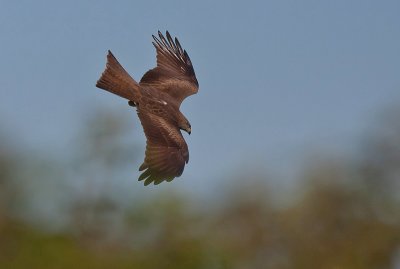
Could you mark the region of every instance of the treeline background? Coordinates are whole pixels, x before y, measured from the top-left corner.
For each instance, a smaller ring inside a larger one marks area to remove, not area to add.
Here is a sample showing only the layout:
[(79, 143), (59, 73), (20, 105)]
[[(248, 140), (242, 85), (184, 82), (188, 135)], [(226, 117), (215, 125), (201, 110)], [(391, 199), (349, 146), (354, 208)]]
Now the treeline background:
[(359, 139), (359, 144), (346, 154), (326, 151), (305, 156), (300, 169), (287, 188), (282, 187), (279, 176), (256, 167), (236, 167), (226, 173), (226, 177), (209, 180), (209, 193), (179, 188), (180, 182), (192, 180), (184, 175), (170, 183), (145, 188), (136, 179), (135, 161), (142, 158), (143, 153), (131, 136), (132, 123), (112, 111), (98, 112), (84, 120), (81, 130), (65, 152), (46, 150), (29, 150), (13, 139), (12, 135), (3, 130), (0, 146), (0, 268), (188, 268), (364, 268), (400, 268), (400, 120), (400, 109), (386, 109)]

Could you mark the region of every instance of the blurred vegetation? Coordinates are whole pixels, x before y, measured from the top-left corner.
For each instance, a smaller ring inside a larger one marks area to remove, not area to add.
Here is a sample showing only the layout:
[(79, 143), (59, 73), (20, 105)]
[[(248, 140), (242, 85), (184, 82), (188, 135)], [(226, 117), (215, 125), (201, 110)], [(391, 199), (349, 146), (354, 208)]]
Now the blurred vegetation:
[[(228, 188), (218, 197), (209, 197), (200, 201), (185, 196), (184, 192), (159, 192), (155, 195), (136, 195), (132, 198), (121, 199), (121, 175), (118, 171), (131, 165), (136, 147), (125, 140), (128, 124), (110, 113), (98, 115), (87, 123), (71, 156), (66, 159), (25, 154), (6, 146), (4, 141), (0, 148), (0, 268), (175, 268), (305, 268), (400, 268), (400, 202), (399, 198), (400, 154), (400, 122), (394, 112), (385, 118), (379, 130), (371, 130), (355, 159), (314, 161), (298, 179), (299, 185), (295, 191), (283, 193), (290, 202), (283, 205), (271, 200), (269, 182), (258, 172), (252, 177), (233, 180), (236, 186)], [(127, 192), (133, 192), (134, 185)]]

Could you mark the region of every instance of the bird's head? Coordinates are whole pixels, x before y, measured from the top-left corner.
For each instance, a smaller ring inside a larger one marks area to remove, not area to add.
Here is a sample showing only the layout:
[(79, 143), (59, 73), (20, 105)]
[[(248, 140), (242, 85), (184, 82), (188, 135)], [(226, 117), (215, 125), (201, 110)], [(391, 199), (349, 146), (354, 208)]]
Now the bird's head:
[(191, 126), (189, 122), (186, 118), (181, 112), (180, 115), (178, 117), (178, 125), (181, 130), (186, 131), (190, 136), (191, 132)]
[(190, 136), (191, 132), (191, 126), (189, 122), (189, 120), (188, 122), (187, 120), (182, 123), (184, 124), (180, 124), (180, 129), (187, 132)]

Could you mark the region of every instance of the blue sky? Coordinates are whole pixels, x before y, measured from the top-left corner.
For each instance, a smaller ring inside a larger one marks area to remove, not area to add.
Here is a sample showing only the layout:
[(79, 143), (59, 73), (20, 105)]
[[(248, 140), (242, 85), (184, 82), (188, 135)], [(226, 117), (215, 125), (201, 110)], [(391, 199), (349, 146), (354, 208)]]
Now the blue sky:
[[(365, 130), (374, 123), (373, 118), (388, 105), (400, 104), (400, 1), (394, 1), (192, 1), (0, 1), (1, 62), (0, 67), (0, 122), (3, 132), (13, 136), (14, 141), (34, 150), (64, 151), (72, 137), (77, 134), (83, 118), (100, 107), (121, 110), (121, 117), (132, 117), (132, 127), (140, 134), (137, 118), (124, 100), (95, 88), (94, 85), (104, 67), (106, 51), (110, 48), (127, 70), (137, 79), (155, 65), (155, 51), (151, 43), (151, 35), (160, 30), (168, 30), (178, 38), (191, 57), (200, 85), (199, 94), (186, 99), (181, 109), (192, 123), (192, 135), (186, 137), (190, 150), (191, 158), (183, 176), (189, 179), (178, 183), (191, 188), (208, 185), (220, 175), (231, 173), (254, 166), (263, 168), (267, 173), (285, 167), (294, 167), (305, 155), (315, 150), (328, 150), (345, 151), (355, 145)], [(144, 146), (144, 135), (132, 137)], [(135, 169), (132, 174), (133, 183), (139, 174)]]

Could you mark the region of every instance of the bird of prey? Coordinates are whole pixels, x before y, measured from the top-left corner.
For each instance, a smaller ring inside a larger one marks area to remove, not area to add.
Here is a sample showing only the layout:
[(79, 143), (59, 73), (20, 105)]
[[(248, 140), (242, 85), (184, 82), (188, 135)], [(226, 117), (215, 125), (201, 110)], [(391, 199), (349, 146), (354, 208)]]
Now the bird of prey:
[(180, 105), (185, 98), (198, 92), (199, 85), (190, 59), (186, 51), (181, 46), (177, 38), (173, 39), (167, 30), (166, 37), (158, 30), (158, 37), (153, 35), (153, 44), (156, 48), (157, 58), (157, 66), (144, 74), (139, 83), (134, 80), (120, 64), (112, 53), (108, 51), (106, 67), (95, 86), (129, 100), (129, 105), (136, 108), (138, 116), (143, 127), (146, 138), (146, 149), (144, 162), (138, 170), (144, 172), (139, 176), (139, 181), (144, 180), (145, 186), (151, 183), (158, 184), (165, 180), (169, 182), (182, 175), (185, 165), (189, 159), (188, 147), (182, 135), (180, 130), (185, 130), (189, 135), (191, 131), (191, 125), (184, 115), (180, 111)]

